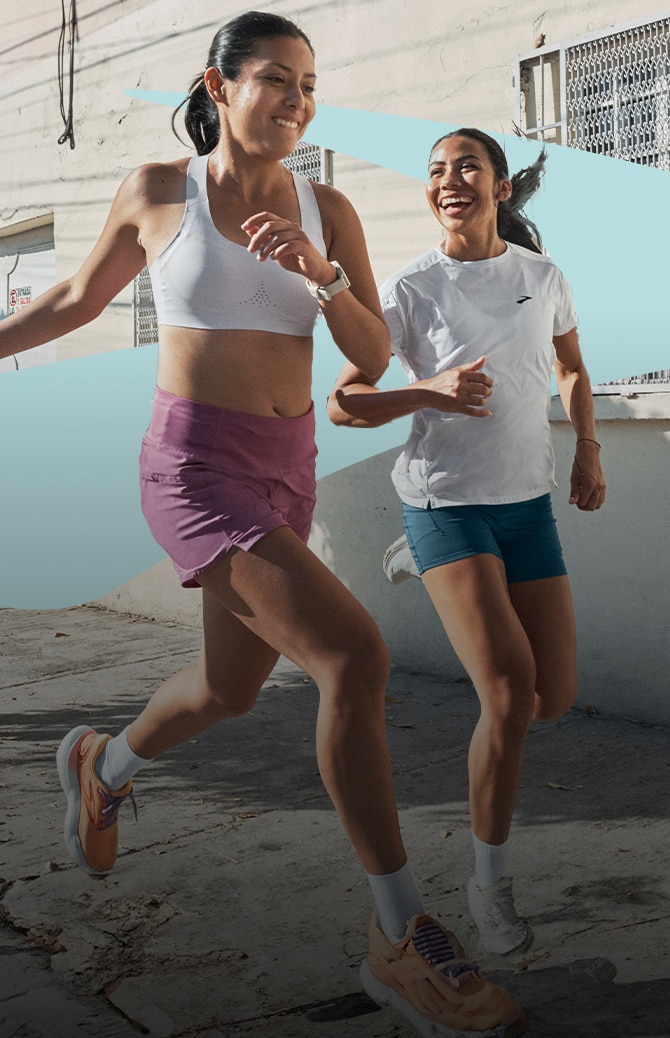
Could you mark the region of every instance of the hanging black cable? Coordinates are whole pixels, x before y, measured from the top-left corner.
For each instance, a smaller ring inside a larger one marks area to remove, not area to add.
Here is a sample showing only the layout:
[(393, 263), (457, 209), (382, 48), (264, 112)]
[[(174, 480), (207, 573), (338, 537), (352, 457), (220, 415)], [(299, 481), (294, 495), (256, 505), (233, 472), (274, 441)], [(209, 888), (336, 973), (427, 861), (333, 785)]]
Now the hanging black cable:
[[(75, 147), (73, 119), (74, 66), (75, 46), (75, 41), (78, 37), (77, 28), (76, 4), (75, 0), (70, 0), (69, 14), (66, 18), (65, 5), (65, 0), (61, 0), (62, 14), (62, 23), (58, 46), (58, 78), (61, 116), (65, 127), (64, 131), (57, 141), (60, 145), (69, 140), (71, 150)], [(69, 33), (68, 45), (69, 51), (69, 70), (68, 111), (65, 110), (65, 59), (66, 33)]]

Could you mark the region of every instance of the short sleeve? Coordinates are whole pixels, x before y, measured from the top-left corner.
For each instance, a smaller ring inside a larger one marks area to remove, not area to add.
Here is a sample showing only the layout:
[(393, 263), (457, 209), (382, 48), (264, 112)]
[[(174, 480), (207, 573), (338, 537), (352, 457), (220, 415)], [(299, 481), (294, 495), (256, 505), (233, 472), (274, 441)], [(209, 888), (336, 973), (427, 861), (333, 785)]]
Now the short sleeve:
[(577, 318), (571, 288), (560, 270), (556, 268), (555, 288), (556, 294), (554, 316), (554, 327), (553, 334), (557, 336), (565, 334), (577, 326)]
[(385, 320), (389, 330), (391, 339), (391, 349), (393, 354), (400, 357), (403, 353), (403, 346), (405, 335), (405, 327), (402, 310), (398, 300), (397, 294), (393, 288), (385, 288), (383, 284), (380, 290), (380, 298)]
[(398, 358), (405, 374), (410, 383), (415, 381), (417, 377), (409, 362), (407, 348), (408, 344), (406, 307), (401, 304), (402, 293), (397, 290), (401, 286), (397, 282), (386, 289), (383, 284), (380, 290), (380, 298), (384, 317), (390, 333), (392, 354)]

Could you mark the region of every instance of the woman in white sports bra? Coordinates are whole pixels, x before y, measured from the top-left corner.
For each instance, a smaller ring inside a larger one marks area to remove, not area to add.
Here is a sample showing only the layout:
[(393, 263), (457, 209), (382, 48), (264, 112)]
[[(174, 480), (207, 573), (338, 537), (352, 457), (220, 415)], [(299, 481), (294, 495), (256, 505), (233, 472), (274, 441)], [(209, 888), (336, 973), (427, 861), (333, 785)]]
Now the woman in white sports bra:
[(339, 192), (292, 175), (281, 162), (295, 147), (315, 113), (313, 52), (305, 34), (281, 16), (248, 12), (225, 25), (214, 38), (205, 73), (194, 82), (186, 106), (186, 126), (199, 154), (193, 159), (139, 167), (121, 184), (101, 237), (79, 271), (1, 326), (0, 356), (29, 348), (92, 320), (147, 263), (150, 268), (159, 323), (159, 355), (156, 396), (141, 458), (142, 506), (153, 533), (170, 556), (183, 585), (203, 588), (203, 646), (201, 660), (165, 681), (136, 720), (115, 739), (79, 725), (64, 738), (58, 752), (59, 775), (67, 797), (66, 844), (75, 861), (94, 874), (106, 874), (117, 860), (118, 808), (131, 794), (133, 777), (144, 764), (221, 720), (249, 712), (281, 653), (312, 676), (320, 691), (316, 752), (322, 778), (370, 881), (381, 930), (393, 943), (416, 931), (426, 955), (407, 968), (424, 970), (433, 995), (416, 1011), (455, 1027), (460, 1019), (505, 1022), (521, 1017), (511, 998), (463, 964), (436, 972), (431, 964), (461, 957), (444, 953), (445, 931), (424, 913), (401, 840), (384, 727), (384, 696), (388, 675), (388, 651), (371, 616), (307, 547), (315, 490), (315, 447), (311, 385), (313, 324), (321, 311), (343, 356), (373, 382), (386, 368), (391, 348), (360, 225), (352, 206)]

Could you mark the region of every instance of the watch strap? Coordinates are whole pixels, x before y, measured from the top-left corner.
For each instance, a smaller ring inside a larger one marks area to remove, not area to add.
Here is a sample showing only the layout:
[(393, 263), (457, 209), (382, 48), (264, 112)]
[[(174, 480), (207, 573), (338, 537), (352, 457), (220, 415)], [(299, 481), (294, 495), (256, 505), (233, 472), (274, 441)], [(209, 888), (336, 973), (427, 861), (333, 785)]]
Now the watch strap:
[(351, 283), (344, 271), (337, 261), (333, 260), (331, 262), (335, 269), (337, 275), (336, 280), (329, 284), (324, 286), (319, 286), (308, 280), (306, 282), (309, 292), (317, 299), (322, 302), (329, 302), (336, 294), (349, 288)]

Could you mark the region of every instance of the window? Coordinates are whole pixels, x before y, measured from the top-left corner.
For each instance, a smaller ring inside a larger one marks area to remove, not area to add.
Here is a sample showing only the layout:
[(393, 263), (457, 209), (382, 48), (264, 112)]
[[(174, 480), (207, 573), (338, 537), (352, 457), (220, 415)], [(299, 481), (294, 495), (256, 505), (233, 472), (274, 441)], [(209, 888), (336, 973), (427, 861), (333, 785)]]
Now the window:
[(301, 141), (292, 154), (285, 159), (283, 164), (292, 171), (300, 174), (317, 183), (333, 184), (333, 152)]
[(638, 23), (605, 33), (593, 34), (555, 48), (545, 47), (519, 59), (518, 77), (519, 89), (518, 123), (527, 137), (555, 142), (597, 153), (670, 170), (670, 15), (648, 22)]
[[(649, 21), (638, 21), (607, 32), (595, 33), (556, 47), (543, 47), (518, 59), (518, 126), (527, 137), (568, 146), (670, 171), (670, 13)], [(610, 384), (635, 386), (635, 393), (670, 389), (670, 368)]]
[[(43, 292), (55, 284), (56, 274), (53, 215), (16, 224), (0, 231), (0, 320), (30, 303)], [(52, 362), (56, 359), (56, 342), (49, 342), (28, 351), (0, 360), (0, 372), (11, 371), (30, 366)]]
[[(148, 345), (158, 341), (158, 329), (154, 302), (149, 272), (146, 266), (134, 280), (133, 309), (134, 335), (134, 346)], [(294, 152), (284, 160), (284, 165), (291, 170), (301, 174), (311, 180), (317, 182), (332, 184), (333, 176), (332, 153), (315, 145), (300, 142)]]
[(133, 302), (134, 346), (136, 347), (158, 343), (158, 327), (152, 287), (148, 268), (144, 267), (134, 280), (133, 287)]

